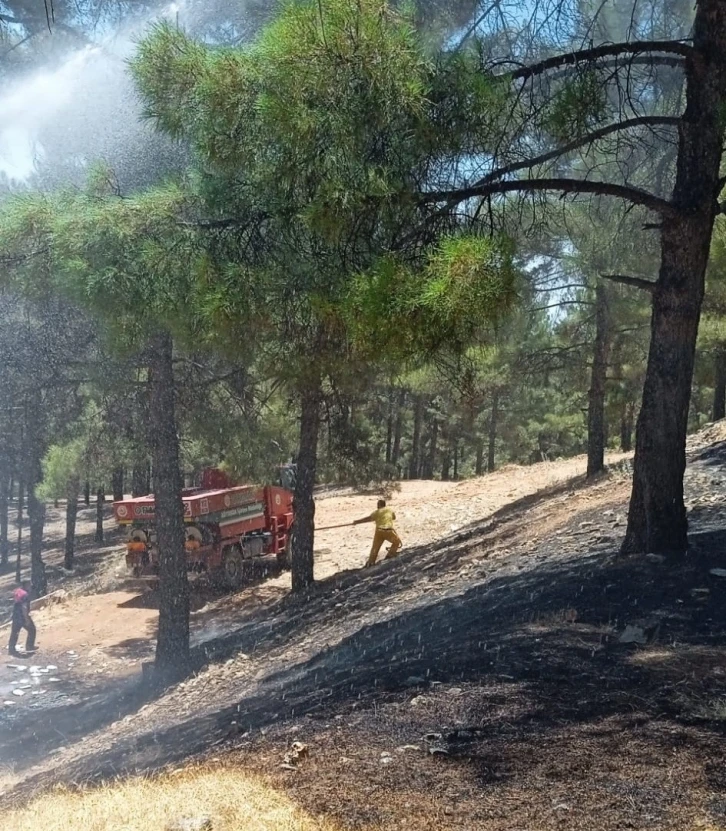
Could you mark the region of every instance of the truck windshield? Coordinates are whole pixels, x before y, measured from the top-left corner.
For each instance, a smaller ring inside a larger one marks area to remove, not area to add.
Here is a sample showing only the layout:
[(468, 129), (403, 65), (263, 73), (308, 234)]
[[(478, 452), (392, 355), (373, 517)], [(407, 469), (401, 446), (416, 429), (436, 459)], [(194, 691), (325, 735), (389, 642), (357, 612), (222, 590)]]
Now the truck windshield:
[(287, 465), (280, 468), (280, 483), (283, 488), (293, 491), (295, 490), (296, 480), (296, 469), (294, 465)]

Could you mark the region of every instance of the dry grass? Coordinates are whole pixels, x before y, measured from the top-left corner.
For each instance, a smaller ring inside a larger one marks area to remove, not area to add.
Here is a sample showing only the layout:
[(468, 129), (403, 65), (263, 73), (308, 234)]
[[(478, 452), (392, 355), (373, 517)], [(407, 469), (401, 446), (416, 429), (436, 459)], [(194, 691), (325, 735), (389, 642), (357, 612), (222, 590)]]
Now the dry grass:
[(0, 827), (21, 831), (139, 831), (164, 831), (171, 823), (186, 818), (209, 816), (215, 831), (337, 831), (338, 826), (311, 816), (300, 808), (284, 794), (274, 789), (262, 779), (232, 768), (221, 766), (192, 767), (150, 778), (137, 777), (79, 790), (57, 788), (38, 797), (26, 807), (0, 813)]

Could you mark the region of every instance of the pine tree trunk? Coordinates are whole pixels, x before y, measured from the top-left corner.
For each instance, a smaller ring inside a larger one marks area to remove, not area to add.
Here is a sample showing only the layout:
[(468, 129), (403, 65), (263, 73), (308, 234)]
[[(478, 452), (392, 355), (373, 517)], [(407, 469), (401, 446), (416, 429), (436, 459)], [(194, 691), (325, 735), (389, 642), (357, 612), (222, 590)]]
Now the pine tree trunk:
[(591, 370), (591, 377), (588, 398), (588, 452), (587, 477), (591, 477), (605, 471), (605, 448), (606, 442), (605, 419), (605, 407), (607, 368), (609, 357), (610, 343), (608, 298), (605, 287), (599, 281), (595, 291), (596, 295), (595, 306), (596, 329)]
[(433, 479), (436, 464), (439, 427), (439, 422), (438, 415), (434, 414), (432, 418), (431, 431), (429, 442), (429, 446), (425, 464), (423, 470), (423, 477), (427, 479)]
[(184, 534), (181, 472), (175, 410), (175, 387), (173, 367), (173, 345), (171, 336), (165, 331), (151, 339), (149, 355), (150, 397), (150, 438), (155, 476), (155, 516), (159, 562), (159, 592), (160, 596), (159, 625), (155, 661), (155, 671), (162, 680), (184, 675), (189, 669), (189, 622), (190, 602)]
[(489, 423), (488, 430), (487, 463), (487, 471), (491, 473), (495, 470), (495, 462), (496, 440), (498, 424), (500, 395), (499, 391), (495, 389), (492, 399), (492, 406)]
[(448, 442), (443, 453), (442, 464), (441, 480), (446, 481), (450, 480), (451, 456), (451, 446)]
[(424, 408), (423, 397), (419, 395), (414, 397), (414, 418), (412, 444), (411, 456), (409, 464), (409, 478), (414, 479), (418, 478), (420, 465), (420, 452), (421, 432)]
[(115, 502), (122, 501), (124, 497), (124, 468), (119, 466), (114, 469), (112, 473), (112, 487), (113, 501)]
[(459, 450), (458, 437), (454, 437), (452, 445), (453, 469), (453, 480), (458, 482), (459, 460)]
[(25, 447), (24, 451), (28, 514), (31, 564), (31, 582), (34, 596), (39, 597), (47, 594), (47, 579), (45, 567), (42, 557), (43, 533), (45, 517), (45, 505), (36, 495), (36, 488), (42, 480), (42, 465), (43, 443), (42, 404), (39, 390), (35, 390), (31, 395), (30, 401), (25, 413)]
[(319, 382), (313, 380), (309, 388), (302, 391), (301, 399), (300, 438), (297, 465), (297, 477), (294, 498), (294, 529), (291, 570), (292, 588), (293, 592), (302, 591), (314, 583), (314, 522), (315, 512), (314, 491), (317, 463), (317, 450), (320, 421), (321, 392)]
[(721, 352), (717, 352), (714, 359), (714, 392), (712, 418), (713, 421), (721, 420), (726, 417), (726, 355)]
[(96, 528), (94, 538), (95, 542), (100, 543), (104, 542), (104, 514), (105, 492), (103, 487), (97, 488), (96, 497)]
[(132, 469), (132, 494), (133, 498), (148, 495), (149, 491), (148, 474), (148, 464), (145, 460), (134, 465)]
[(483, 473), (484, 451), (484, 443), (482, 439), (478, 437), (476, 445), (476, 451), (475, 474), (477, 476), (481, 476)]
[(80, 484), (79, 480), (75, 479), (69, 482), (67, 490), (66, 523), (64, 561), (64, 567), (68, 570), (74, 569), (75, 535), (79, 495), (80, 489)]
[(86, 507), (90, 507), (90, 497), (91, 489), (90, 482), (87, 480), (84, 484), (84, 503)]
[(679, 151), (672, 203), (677, 213), (664, 219), (661, 232), (662, 256), (659, 277), (652, 296), (651, 339), (642, 403), (637, 425), (633, 486), (623, 553), (659, 552), (682, 556), (687, 551), (687, 521), (683, 498), (683, 479), (685, 468), (685, 444), (697, 332), (704, 289), (704, 280), (720, 186), (719, 181), (723, 136), (723, 116), (726, 100), (726, 4), (721, 0), (699, 0), (691, 36), (696, 58), (686, 62), (686, 106), (679, 128)]
[(4, 472), (0, 471), (0, 567), (4, 568), (8, 566), (9, 556), (9, 544), (8, 537), (10, 485), (10, 478)]
[(25, 489), (22, 477), (18, 481), (18, 496), (16, 521), (17, 525), (17, 540), (16, 563), (16, 583), (20, 583), (22, 578), (22, 541), (23, 519), (23, 513), (24, 493)]
[(405, 390), (400, 390), (398, 398), (398, 403), (395, 422), (393, 444), (391, 460), (394, 465), (398, 465), (400, 458), (400, 451), (403, 426), (403, 419), (406, 396)]
[(34, 487), (28, 487), (28, 512), (30, 536), (31, 564), (31, 581), (33, 594), (36, 598), (43, 596), (47, 593), (47, 578), (45, 566), (42, 557), (43, 534), (45, 517), (45, 504), (35, 495)]
[(385, 460), (386, 464), (390, 464), (392, 459), (393, 429), (394, 420), (393, 418), (393, 414), (389, 412), (387, 419), (387, 427), (385, 449)]
[(621, 416), (621, 448), (622, 452), (630, 452), (632, 449), (632, 438), (634, 423), (634, 406), (633, 402), (625, 402)]
[(386, 464), (390, 464), (392, 460), (394, 421), (394, 410), (395, 406), (394, 399), (394, 390), (390, 388), (388, 396), (388, 406), (386, 432), (385, 457)]

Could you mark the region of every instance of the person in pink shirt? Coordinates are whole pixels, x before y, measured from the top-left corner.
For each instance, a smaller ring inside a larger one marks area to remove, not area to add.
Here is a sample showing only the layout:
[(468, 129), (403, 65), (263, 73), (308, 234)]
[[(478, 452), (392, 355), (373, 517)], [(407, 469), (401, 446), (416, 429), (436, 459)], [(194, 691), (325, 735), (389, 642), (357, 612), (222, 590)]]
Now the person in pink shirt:
[(21, 657), (17, 650), (17, 642), (21, 630), (25, 629), (27, 633), (25, 648), (25, 653), (35, 652), (36, 627), (30, 615), (30, 596), (27, 590), (27, 584), (23, 583), (21, 587), (15, 590), (13, 595), (14, 601), (10, 637), (8, 649), (10, 654), (15, 657)]

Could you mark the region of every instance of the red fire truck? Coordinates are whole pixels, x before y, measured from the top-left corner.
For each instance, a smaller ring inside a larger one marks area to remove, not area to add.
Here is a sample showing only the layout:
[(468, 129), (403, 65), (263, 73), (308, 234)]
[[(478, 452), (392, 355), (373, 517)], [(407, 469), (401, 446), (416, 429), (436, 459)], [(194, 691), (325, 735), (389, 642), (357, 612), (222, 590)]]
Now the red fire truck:
[[(212, 469), (203, 471), (201, 487), (186, 489), (182, 492), (188, 570), (192, 572), (207, 572), (222, 579), (230, 588), (238, 587), (243, 581), (248, 560), (267, 555), (274, 555), (283, 568), (289, 567), (292, 539), (293, 511), (293, 493), (291, 489), (274, 486), (257, 487), (248, 485), (233, 486), (224, 471)], [(116, 522), (128, 527), (126, 564), (135, 577), (158, 575), (158, 551), (156, 541), (154, 495), (115, 501), (113, 506)], [(294, 481), (294, 471), (282, 468), (281, 479), (286, 484)]]

